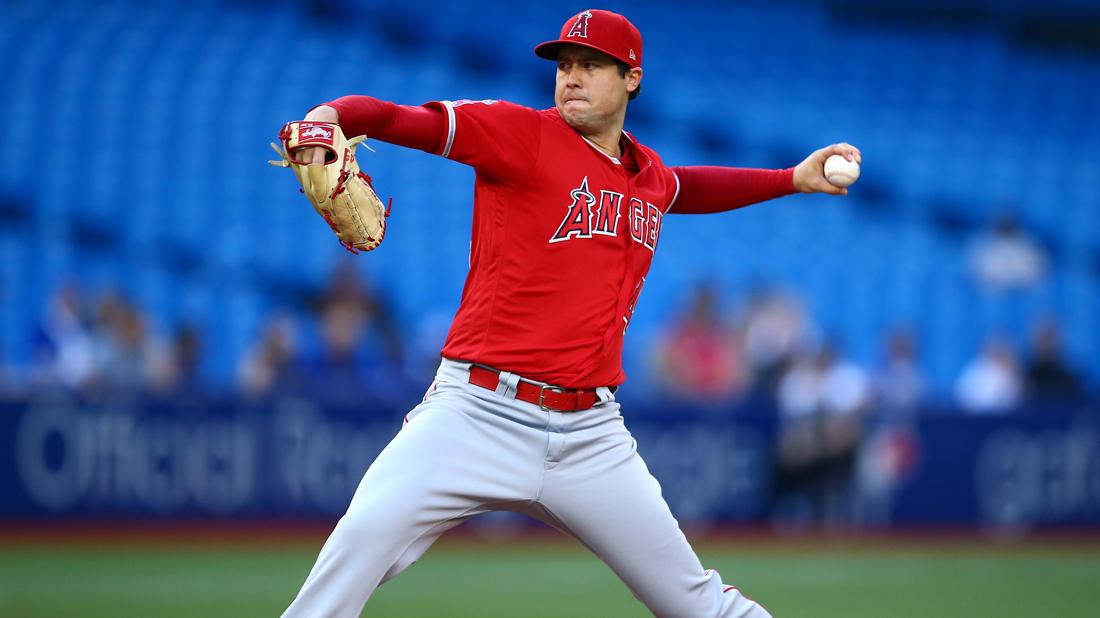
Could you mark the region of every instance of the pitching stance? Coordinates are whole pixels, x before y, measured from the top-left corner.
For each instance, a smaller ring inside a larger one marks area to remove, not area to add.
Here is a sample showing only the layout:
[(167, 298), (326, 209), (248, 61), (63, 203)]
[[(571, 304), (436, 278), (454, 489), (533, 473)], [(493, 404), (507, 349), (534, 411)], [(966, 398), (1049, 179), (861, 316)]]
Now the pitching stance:
[(470, 271), (434, 383), (395, 437), (367, 470), (347, 510), (324, 545), (304, 585), (284, 617), (358, 616), (376, 587), (407, 569), (445, 531), (482, 512), (507, 509), (528, 514), (576, 538), (603, 560), (656, 616), (765, 618), (769, 612), (701, 564), (672, 515), (622, 419), (614, 391), (626, 379), (621, 366), (622, 343), (667, 215), (722, 212), (796, 192), (848, 193), (825, 178), (824, 164), (832, 154), (858, 164), (860, 151), (844, 143), (817, 150), (793, 169), (767, 170), (720, 167), (667, 167), (656, 153), (622, 130), (629, 101), (638, 95), (642, 79), (642, 35), (625, 17), (608, 11), (585, 10), (564, 23), (559, 38), (536, 46), (535, 54), (556, 63), (555, 107), (538, 111), (503, 101), (436, 101), (420, 107), (398, 105), (364, 96), (347, 96), (311, 110), (303, 123), (289, 123), (280, 136), (285, 149), (278, 164), (294, 168), (308, 197), (349, 250), (370, 250), (381, 241), (387, 212), (354, 162), (358, 135), (430, 152), (472, 166), (476, 171)]

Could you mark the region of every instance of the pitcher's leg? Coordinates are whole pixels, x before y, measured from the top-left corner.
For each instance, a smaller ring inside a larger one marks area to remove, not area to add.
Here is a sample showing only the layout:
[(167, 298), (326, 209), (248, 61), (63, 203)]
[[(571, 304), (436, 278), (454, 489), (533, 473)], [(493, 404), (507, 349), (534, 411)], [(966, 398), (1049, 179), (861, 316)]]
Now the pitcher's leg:
[(284, 617), (357, 617), (376, 587), (411, 565), (446, 530), (501, 501), (529, 498), (534, 492), (529, 486), (538, 475), (525, 473), (522, 465), (506, 459), (524, 450), (527, 437), (498, 433), (503, 447), (486, 455), (482, 437), (489, 421), (478, 420), (479, 411), (459, 411), (455, 406), (469, 406), (460, 393), (434, 397), (414, 411), (416, 415), (399, 433), (367, 470), (347, 511), (328, 538), (298, 596), (284, 613)]
[(659, 486), (633, 448), (633, 441), (628, 437), (618, 446), (600, 449), (600, 456), (580, 463), (576, 459), (567, 467), (557, 469), (550, 476), (539, 502), (559, 527), (576, 537), (606, 563), (656, 616), (692, 618), (767, 618), (771, 615), (761, 606), (741, 593), (737, 588), (723, 584), (718, 573), (702, 566), (661, 495)]

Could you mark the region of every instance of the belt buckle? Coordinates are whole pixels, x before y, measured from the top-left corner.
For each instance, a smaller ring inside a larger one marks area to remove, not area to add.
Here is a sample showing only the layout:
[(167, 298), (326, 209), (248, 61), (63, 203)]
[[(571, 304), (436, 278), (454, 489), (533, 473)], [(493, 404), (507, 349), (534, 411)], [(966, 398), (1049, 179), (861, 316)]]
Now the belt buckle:
[(565, 392), (565, 389), (548, 385), (541, 385), (539, 391), (538, 407), (543, 411), (559, 411), (545, 405), (544, 401), (545, 397), (545, 392), (548, 388), (553, 392), (561, 394)]

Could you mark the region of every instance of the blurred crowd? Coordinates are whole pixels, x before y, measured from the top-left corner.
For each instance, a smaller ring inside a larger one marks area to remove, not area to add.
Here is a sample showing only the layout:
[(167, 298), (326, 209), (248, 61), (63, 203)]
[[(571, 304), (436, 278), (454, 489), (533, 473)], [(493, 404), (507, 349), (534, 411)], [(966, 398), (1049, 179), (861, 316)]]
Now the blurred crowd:
[[(903, 324), (884, 334), (877, 360), (862, 366), (847, 358), (835, 342), (824, 336), (800, 297), (794, 292), (763, 286), (729, 302), (730, 308), (721, 308), (718, 290), (703, 285), (693, 292), (680, 316), (671, 322), (656, 344), (654, 375), (664, 392), (686, 403), (720, 407), (745, 401), (772, 401), (783, 416), (792, 418), (821, 413), (840, 417), (873, 411), (890, 416), (907, 415), (921, 410), (951, 408), (972, 414), (998, 414), (1053, 405), (1060, 407), (1082, 403), (1088, 393), (1082, 374), (1063, 355), (1061, 328), (1055, 317), (1047, 315), (1032, 323), (1024, 349), (1015, 348), (1006, 333), (994, 330), (960, 371), (950, 393), (936, 392), (923, 372), (917, 333)], [(990, 294), (1026, 294), (1045, 282), (1048, 258), (1042, 246), (1010, 216), (1001, 217), (972, 239), (966, 263), (973, 285)]]
[(24, 395), (58, 388), (87, 397), (137, 395), (160, 399), (187, 396), (239, 397), (254, 399), (283, 395), (301, 395), (329, 404), (386, 403), (406, 402), (411, 389), (423, 388), (422, 381), (439, 358), (409, 359), (398, 326), (384, 298), (371, 289), (349, 263), (339, 266), (323, 288), (307, 295), (299, 305), (275, 312), (246, 353), (237, 360), (231, 383), (227, 383), (204, 364), (204, 330), (195, 324), (183, 324), (173, 332), (164, 332), (153, 317), (115, 291), (107, 290), (94, 295), (71, 283), (59, 288), (44, 308), (33, 338), (34, 361), (27, 367), (0, 367), (0, 389), (11, 395)]
[(797, 417), (820, 413), (843, 416), (873, 411), (890, 416), (905, 416), (922, 410), (954, 407), (970, 414), (1000, 414), (1050, 405), (1063, 406), (1083, 402), (1088, 393), (1082, 378), (1063, 356), (1059, 324), (1051, 317), (1041, 319), (1032, 326), (1029, 348), (1018, 351), (1003, 334), (993, 334), (962, 369), (945, 403), (943, 394), (934, 392), (922, 370), (917, 339), (913, 331), (901, 325), (885, 335), (877, 362), (865, 367), (846, 358), (834, 343), (823, 337), (797, 295), (776, 289), (763, 289), (750, 293), (741, 311), (721, 311), (713, 288), (702, 287), (695, 291), (682, 316), (675, 320), (661, 336), (654, 357), (654, 375), (662, 391), (679, 402), (716, 407), (768, 400), (785, 416)]
[(423, 374), (406, 365), (406, 346), (395, 318), (384, 298), (368, 286), (350, 263), (345, 262), (335, 270), (326, 287), (308, 301), (304, 321), (286, 313), (275, 316), (266, 327), (259, 340), (238, 363), (236, 381), (238, 391), (248, 397), (255, 398), (281, 394), (298, 394), (335, 404), (382, 403), (400, 402), (407, 398), (410, 388), (423, 387), (412, 382)]
[[(842, 416), (871, 410), (890, 415), (906, 415), (928, 407), (944, 407), (943, 393), (934, 393), (922, 371), (917, 336), (904, 326), (885, 334), (878, 360), (867, 367), (857, 364), (823, 336), (797, 294), (766, 287), (750, 292), (735, 311), (723, 308), (716, 289), (704, 286), (695, 290), (682, 313), (665, 326), (652, 352), (654, 384), (664, 399), (714, 408), (766, 400), (787, 416), (796, 417), (822, 412)], [(383, 297), (367, 286), (353, 268), (337, 268), (327, 286), (307, 301), (305, 311), (276, 311), (237, 366), (232, 391), (248, 397), (294, 392), (330, 400), (353, 401), (367, 392), (379, 395), (422, 386), (436, 364), (444, 331), (437, 329), (433, 341), (411, 347)], [(59, 289), (44, 309), (34, 339), (35, 363), (19, 372), (5, 371), (7, 389), (31, 391), (55, 386), (86, 394), (128, 392), (164, 394), (212, 391), (212, 382), (202, 366), (203, 336), (200, 327), (185, 324), (172, 333), (159, 332), (151, 316), (118, 294), (108, 291), (92, 297), (71, 284)], [(1080, 402), (1088, 393), (1080, 374), (1063, 356), (1059, 324), (1049, 316), (1033, 324), (1029, 347), (1018, 351), (1004, 334), (993, 334), (959, 373), (951, 396), (957, 409), (974, 414), (1009, 413), (1026, 406)]]
[(76, 285), (68, 284), (57, 290), (43, 311), (38, 325), (33, 334), (34, 360), (29, 366), (17, 369), (9, 366), (4, 373), (6, 390), (18, 392), (30, 392), (59, 387), (82, 394), (155, 391), (160, 392), (182, 392), (202, 387), (199, 372), (202, 342), (200, 332), (192, 326), (183, 326), (169, 338), (154, 337), (150, 318), (138, 307), (114, 292), (105, 292), (91, 299)]
[[(859, 365), (823, 333), (800, 297), (792, 291), (765, 286), (731, 298), (728, 291), (702, 285), (690, 295), (679, 315), (663, 324), (650, 353), (651, 371), (639, 380), (654, 386), (659, 399), (720, 410), (741, 405), (768, 405), (786, 419), (858, 417), (870, 413), (900, 418), (921, 410), (950, 408), (973, 414), (1000, 414), (1052, 404), (1063, 406), (1081, 402), (1089, 394), (1081, 375), (1063, 355), (1059, 323), (1051, 316), (1033, 323), (1026, 347), (1018, 350), (1004, 333), (993, 333), (958, 374), (952, 392), (932, 388), (922, 369), (919, 336), (904, 325), (884, 334), (877, 360)], [(406, 402), (430, 380), (446, 330), (445, 318), (411, 333), (399, 324), (385, 296), (371, 286), (351, 262), (341, 262), (321, 288), (306, 294), (296, 305), (275, 311), (236, 364), (231, 384), (204, 367), (204, 329), (187, 323), (168, 333), (138, 306), (113, 291), (88, 292), (71, 283), (58, 289), (43, 310), (33, 338), (34, 360), (29, 367), (0, 367), (0, 387), (19, 394), (57, 386), (82, 394), (137, 393), (170, 396), (180, 393), (207, 393), (254, 398), (293, 393), (330, 402)], [(974, 285), (993, 292), (1026, 290), (1043, 282), (1047, 259), (1042, 246), (1010, 217), (1002, 217), (973, 239), (967, 261)]]
[(1027, 349), (1018, 351), (1002, 334), (993, 334), (961, 370), (950, 393), (936, 393), (922, 370), (917, 337), (912, 330), (901, 326), (886, 334), (876, 361), (865, 366), (845, 357), (839, 348), (822, 335), (801, 300), (792, 293), (766, 287), (750, 294), (739, 310), (722, 310), (715, 289), (703, 285), (695, 291), (682, 315), (669, 326), (657, 343), (652, 374), (676, 410), (694, 407), (735, 414), (742, 410), (774, 410), (776, 415), (775, 470), (770, 514), (779, 525), (789, 528), (821, 523), (839, 528), (878, 523), (887, 519), (892, 495), (901, 479), (912, 473), (920, 449), (913, 424), (919, 416), (946, 411), (971, 415), (1061, 413), (1082, 410), (1089, 394), (1080, 375), (1063, 357), (1058, 323), (1047, 317), (1033, 324)]
[[(742, 294), (703, 284), (690, 292), (678, 314), (662, 324), (648, 353), (649, 375), (635, 376), (634, 383), (653, 392), (647, 412), (676, 414), (688, 409), (730, 416), (749, 410), (766, 413), (775, 424), (774, 467), (769, 514), (777, 525), (793, 528), (820, 523), (842, 527), (887, 521), (895, 487), (912, 471), (921, 451), (914, 425), (919, 416), (940, 412), (974, 415), (1029, 414), (1087, 409), (1091, 392), (1082, 372), (1063, 354), (1062, 331), (1053, 315), (1036, 320), (1025, 337), (994, 330), (960, 369), (950, 388), (933, 384), (924, 370), (919, 332), (902, 324), (883, 334), (880, 349), (871, 362), (858, 362), (824, 332), (797, 292), (763, 284)], [(322, 286), (273, 313), (236, 363), (229, 381), (206, 365), (206, 329), (187, 323), (168, 333), (138, 306), (114, 291), (89, 292), (74, 284), (61, 286), (42, 310), (33, 338), (34, 361), (27, 367), (0, 366), (0, 394), (20, 396), (59, 388), (88, 398), (139, 395), (149, 398), (232, 397), (253, 401), (293, 394), (328, 405), (405, 409), (416, 401), (436, 367), (449, 316), (433, 319), (411, 332), (398, 322), (388, 300), (349, 262), (342, 262)], [(1047, 257), (1041, 245), (1010, 218), (1003, 218), (972, 240), (967, 266), (974, 285), (991, 293), (1023, 293), (1044, 283)]]
[[(893, 494), (901, 481), (913, 472), (921, 450), (914, 424), (919, 416), (940, 413), (972, 415), (1061, 414), (1088, 411), (1091, 392), (1082, 372), (1064, 355), (1060, 324), (1051, 314), (1037, 319), (1023, 336), (1012, 337), (990, 324), (990, 334), (960, 370), (949, 389), (935, 388), (923, 369), (918, 332), (900, 325), (883, 335), (880, 349), (872, 363), (857, 363), (823, 333), (797, 293), (766, 286), (722, 302), (720, 291), (704, 284), (693, 291), (683, 309), (656, 341), (651, 375), (675, 408), (696, 407), (734, 414), (743, 409), (775, 410), (776, 435), (773, 484), (769, 515), (778, 526), (789, 531), (816, 523), (837, 529), (886, 522)], [(1003, 217), (973, 239), (967, 255), (967, 269), (973, 285), (985, 293), (1026, 295), (1046, 282), (1048, 258), (1041, 244), (1009, 217)]]

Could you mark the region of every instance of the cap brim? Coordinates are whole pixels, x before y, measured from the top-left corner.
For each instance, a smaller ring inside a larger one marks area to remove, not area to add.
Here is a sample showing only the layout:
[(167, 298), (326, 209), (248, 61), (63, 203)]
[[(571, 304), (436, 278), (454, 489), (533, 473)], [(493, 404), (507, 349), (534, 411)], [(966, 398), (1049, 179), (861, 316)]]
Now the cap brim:
[(557, 60), (559, 49), (566, 45), (570, 45), (592, 49), (600, 52), (614, 59), (627, 64), (630, 66), (635, 66), (634, 64), (617, 57), (616, 55), (607, 50), (591, 44), (578, 42), (571, 40), (566, 41), (558, 40), (543, 42), (534, 48), (534, 53), (540, 57), (549, 60)]
[(561, 41), (556, 40), (544, 42), (538, 45), (534, 48), (534, 53), (541, 58), (549, 60), (556, 60), (558, 51), (563, 44)]

